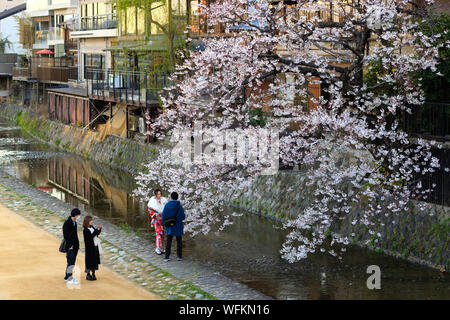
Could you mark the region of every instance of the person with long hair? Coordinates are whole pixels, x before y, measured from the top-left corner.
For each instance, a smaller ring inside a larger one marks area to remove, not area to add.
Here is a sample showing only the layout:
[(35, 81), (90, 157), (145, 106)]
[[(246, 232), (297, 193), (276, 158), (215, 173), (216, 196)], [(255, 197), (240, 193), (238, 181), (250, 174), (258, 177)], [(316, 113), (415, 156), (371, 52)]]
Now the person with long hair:
[(101, 245), (98, 236), (101, 232), (102, 227), (101, 223), (97, 228), (94, 228), (93, 223), (93, 218), (90, 216), (85, 216), (83, 223), (83, 233), (85, 245), (85, 271), (87, 274), (86, 279), (90, 281), (98, 280), (95, 275), (95, 271), (98, 270), (98, 266), (101, 262), (100, 261), (100, 253), (102, 253)]

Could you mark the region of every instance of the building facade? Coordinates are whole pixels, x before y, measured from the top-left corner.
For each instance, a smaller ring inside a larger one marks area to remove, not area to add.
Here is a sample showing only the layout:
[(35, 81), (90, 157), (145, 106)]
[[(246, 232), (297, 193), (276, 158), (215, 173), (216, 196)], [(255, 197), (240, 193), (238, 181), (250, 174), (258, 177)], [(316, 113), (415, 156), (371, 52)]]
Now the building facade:
[[(204, 37), (219, 37), (236, 36), (240, 31), (239, 26), (225, 33), (225, 25), (208, 26), (206, 15), (202, 12), (200, 4), (208, 5), (210, 0), (29, 0), (21, 27), (21, 41), (29, 52), (14, 71), (14, 80), (20, 81), (25, 89), (24, 101), (48, 102), (49, 117), (63, 122), (143, 141), (149, 125), (145, 119), (156, 117), (159, 111), (159, 91), (169, 84), (168, 77), (176, 65), (175, 52), (185, 45), (186, 36), (199, 40), (200, 45)], [(295, 97), (292, 103), (298, 103), (298, 99), (306, 103), (305, 109), (315, 108), (315, 99), (321, 95), (320, 78), (311, 77), (307, 83), (308, 97)], [(342, 22), (344, 18), (330, 4), (320, 11), (295, 13), (309, 17), (319, 16), (327, 22)], [(436, 9), (445, 12), (448, 1), (437, 0)], [(296, 1), (286, 1), (285, 10), (295, 10)], [(287, 82), (294, 80), (290, 74), (276, 76)], [(288, 57), (291, 53), (280, 47), (277, 53)], [(261, 84), (263, 90), (275, 79), (269, 79)], [(42, 54), (42, 50), (50, 50), (51, 54)], [(184, 31), (189, 25), (189, 35)], [(243, 98), (246, 99), (247, 92), (243, 91)]]
[(19, 28), (21, 46), (28, 51), (25, 56), (21, 57), (19, 64), (14, 70), (14, 75), (13, 79), (21, 83), (23, 90), (23, 103), (44, 103), (47, 99), (47, 92), (49, 88), (56, 87), (67, 86), (70, 76), (69, 69), (77, 64), (77, 57), (76, 53), (79, 48), (69, 44), (69, 33), (70, 23), (75, 17), (76, 11), (78, 7), (78, 0), (27, 0), (25, 12), (21, 15)]

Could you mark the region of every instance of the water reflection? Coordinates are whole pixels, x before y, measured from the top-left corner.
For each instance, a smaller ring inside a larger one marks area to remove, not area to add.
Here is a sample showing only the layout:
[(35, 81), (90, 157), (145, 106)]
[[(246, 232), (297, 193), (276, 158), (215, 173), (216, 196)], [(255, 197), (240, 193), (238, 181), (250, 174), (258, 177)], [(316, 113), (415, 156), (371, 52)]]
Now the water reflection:
[(146, 210), (144, 203), (129, 193), (132, 190), (124, 190), (119, 187), (115, 186), (102, 175), (97, 172), (90, 161), (85, 161), (81, 158), (71, 155), (64, 155), (62, 156), (52, 156), (42, 159), (35, 159), (17, 160), (10, 163), (6, 168), (9, 173), (24, 181), (57, 198), (108, 220), (122, 223), (126, 223), (132, 227), (139, 228), (145, 227), (145, 215), (141, 214)]
[[(284, 299), (450, 299), (450, 283), (448, 275), (442, 275), (435, 270), (402, 261), (380, 254), (356, 247), (350, 247), (342, 262), (330, 256), (318, 253), (299, 263), (290, 264), (280, 258), (279, 250), (286, 234), (273, 226), (273, 222), (257, 216), (245, 214), (241, 217), (235, 217), (233, 225), (219, 235), (213, 234), (197, 236), (194, 240), (186, 236), (184, 253), (187, 258), (202, 263), (223, 274), (275, 298)], [(147, 209), (145, 204), (131, 194), (134, 184), (132, 176), (71, 154), (61, 154), (44, 145), (35, 142), (18, 129), (9, 129), (7, 123), (0, 123), (0, 162), (3, 168), (16, 177), (72, 205), (117, 224), (126, 222), (132, 229), (143, 231), (147, 229)], [(366, 267), (372, 264), (379, 265), (382, 271), (382, 290), (368, 290), (366, 286)], [(152, 232), (141, 232), (142, 236), (148, 241), (150, 251), (153, 251), (154, 239)]]

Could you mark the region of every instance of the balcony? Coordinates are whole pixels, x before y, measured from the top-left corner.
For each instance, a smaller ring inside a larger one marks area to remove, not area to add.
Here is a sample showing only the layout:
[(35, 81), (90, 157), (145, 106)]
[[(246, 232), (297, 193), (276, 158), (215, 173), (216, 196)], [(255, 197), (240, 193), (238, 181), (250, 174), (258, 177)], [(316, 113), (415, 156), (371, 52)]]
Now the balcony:
[(65, 30), (64, 28), (54, 27), (50, 27), (47, 34), (47, 41), (49, 45), (64, 44), (65, 36)]
[(67, 67), (37, 67), (37, 78), (39, 81), (48, 82), (67, 82), (69, 77), (69, 68)]
[(0, 54), (0, 64), (6, 64), (4, 63), (11, 64), (15, 64), (17, 61), (17, 54), (13, 53), (9, 54)]
[(31, 69), (28, 67), (16, 67), (14, 68), (13, 69), (13, 80), (26, 80), (31, 77)]
[(116, 37), (118, 34), (117, 26), (118, 27), (116, 14), (109, 14), (86, 17), (81, 17), (74, 31), (70, 31), (70, 38), (81, 38), (104, 37)]
[(72, 65), (73, 61), (69, 59), (64, 58), (42, 57), (33, 57), (30, 61), (28, 67), (15, 67), (13, 70), (13, 80), (18, 80), (25, 81), (30, 79), (34, 79), (43, 82), (47, 82), (66, 83), (69, 78), (70, 68), (78, 68)]
[(35, 40), (33, 45), (33, 49), (45, 49), (49, 47), (48, 40), (48, 36), (49, 30), (39, 30), (35, 31)]
[(0, 62), (0, 75), (4, 75), (11, 76), (13, 75), (13, 72), (14, 64), (9, 63), (5, 64), (1, 64)]
[(38, 81), (47, 82), (67, 82), (69, 74), (69, 66), (73, 63), (71, 60), (64, 58), (42, 57), (37, 58), (32, 58), (32, 74)]
[(158, 73), (134, 72), (96, 69), (87, 69), (86, 74), (88, 95), (95, 99), (107, 101), (112, 101), (125, 104), (139, 106), (146, 106), (158, 104), (160, 91), (171, 84), (167, 73), (162, 72)]
[(115, 14), (106, 14), (104, 15), (93, 16), (87, 17), (82, 17), (80, 20), (80, 26), (78, 30), (81, 31), (91, 30), (112, 29), (117, 28), (117, 19)]
[(4, 75), (9, 76), (13, 75), (13, 69), (17, 60), (17, 54), (0, 54), (0, 75)]

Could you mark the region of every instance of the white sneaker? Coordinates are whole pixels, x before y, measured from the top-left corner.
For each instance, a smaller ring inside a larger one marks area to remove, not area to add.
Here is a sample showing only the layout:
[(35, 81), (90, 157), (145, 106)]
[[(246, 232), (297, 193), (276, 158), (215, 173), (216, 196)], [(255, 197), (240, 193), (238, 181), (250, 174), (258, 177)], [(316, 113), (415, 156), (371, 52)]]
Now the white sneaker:
[(161, 255), (163, 252), (160, 250), (162, 249), (156, 248), (155, 251), (157, 255)]
[(73, 278), (67, 282), (68, 284), (75, 285), (79, 285), (80, 283), (75, 279)]

